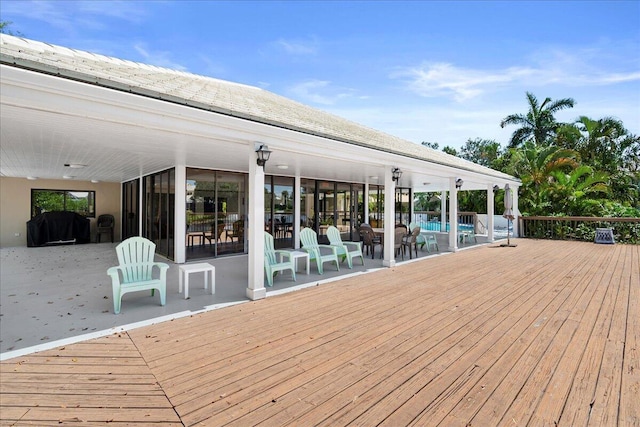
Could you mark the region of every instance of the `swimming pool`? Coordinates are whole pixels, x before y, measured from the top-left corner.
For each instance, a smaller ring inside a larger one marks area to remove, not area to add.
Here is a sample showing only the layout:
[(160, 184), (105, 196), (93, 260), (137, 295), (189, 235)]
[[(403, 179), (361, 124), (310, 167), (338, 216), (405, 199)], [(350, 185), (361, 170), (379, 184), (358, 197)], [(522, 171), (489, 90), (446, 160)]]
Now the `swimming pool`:
[[(429, 231), (437, 231), (437, 232), (441, 231), (441, 222), (432, 220), (427, 222), (420, 222), (420, 226), (422, 230)], [(462, 231), (473, 231), (475, 227), (471, 224), (458, 224), (458, 229)], [(446, 226), (446, 232), (448, 232), (450, 228), (450, 225), (447, 221)]]

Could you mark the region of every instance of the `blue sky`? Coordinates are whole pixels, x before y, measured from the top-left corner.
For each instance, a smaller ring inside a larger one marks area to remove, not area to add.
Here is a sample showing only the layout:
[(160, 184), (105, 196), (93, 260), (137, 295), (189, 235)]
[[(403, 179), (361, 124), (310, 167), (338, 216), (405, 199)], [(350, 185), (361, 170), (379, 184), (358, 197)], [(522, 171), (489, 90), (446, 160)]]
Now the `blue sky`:
[(640, 134), (640, 1), (449, 1), (352, 1), (221, 2), (205, 1), (0, 1), (0, 20), (13, 22), (10, 28), (27, 38), (256, 86), (417, 143), (428, 141), (459, 148), (469, 138), (494, 139), (505, 146), (515, 127), (500, 128), (499, 122), (510, 113), (527, 113), (525, 92), (530, 90), (540, 100), (573, 97), (577, 106), (557, 115), (558, 120), (571, 121), (584, 114), (594, 119), (611, 116), (621, 119), (632, 134)]

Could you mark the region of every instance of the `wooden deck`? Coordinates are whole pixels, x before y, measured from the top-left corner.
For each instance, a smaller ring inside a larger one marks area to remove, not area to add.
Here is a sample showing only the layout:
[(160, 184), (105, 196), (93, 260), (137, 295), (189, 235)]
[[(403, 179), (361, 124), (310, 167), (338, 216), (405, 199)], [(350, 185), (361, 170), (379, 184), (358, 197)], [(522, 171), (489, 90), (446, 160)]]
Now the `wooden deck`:
[(69, 425), (106, 423), (110, 425), (313, 426), (528, 426), (640, 426), (640, 246), (553, 241), (517, 240), (517, 248), (484, 247), (406, 264), (255, 302), (247, 303), (55, 350), (9, 360), (0, 364), (0, 416), (2, 425)]

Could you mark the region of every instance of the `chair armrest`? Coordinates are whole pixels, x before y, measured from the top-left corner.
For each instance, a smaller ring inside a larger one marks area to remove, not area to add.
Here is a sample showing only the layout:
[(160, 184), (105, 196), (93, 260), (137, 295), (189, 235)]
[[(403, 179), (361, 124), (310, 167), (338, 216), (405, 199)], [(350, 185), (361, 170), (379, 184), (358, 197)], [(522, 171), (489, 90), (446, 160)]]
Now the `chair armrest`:
[(153, 263), (154, 267), (158, 267), (160, 271), (160, 279), (161, 281), (166, 283), (166, 277), (169, 266), (167, 263), (161, 262), (155, 262)]
[(347, 247), (348, 249), (350, 246), (352, 247), (361, 249), (361, 246), (359, 242), (343, 242), (343, 245)]
[(169, 269), (170, 266), (166, 263), (162, 262), (153, 262), (152, 264), (156, 267), (158, 267), (161, 271)]
[(336, 246), (328, 245), (318, 245), (319, 250), (321, 248), (331, 249), (329, 250), (331, 250), (333, 254), (337, 256), (337, 248)]
[(292, 255), (290, 251), (282, 250), (274, 250), (274, 253), (277, 255), (283, 256), (287, 258), (290, 262), (292, 259)]
[[(160, 280), (166, 281), (166, 275), (169, 268), (169, 264), (162, 262), (152, 262), (148, 263), (141, 263), (137, 265), (150, 265), (159, 269), (160, 276)], [(112, 279), (115, 284), (120, 283), (120, 271), (122, 271), (124, 266), (118, 265), (120, 266), (116, 266), (108, 268), (107, 273)]]
[(302, 247), (298, 249), (309, 254), (310, 259), (314, 259), (315, 255), (316, 257), (316, 252), (320, 257), (320, 251), (318, 247)]
[(121, 269), (121, 267), (119, 266), (116, 266), (108, 268), (107, 273), (107, 274), (113, 278), (115, 275), (115, 277), (119, 277), (119, 272)]

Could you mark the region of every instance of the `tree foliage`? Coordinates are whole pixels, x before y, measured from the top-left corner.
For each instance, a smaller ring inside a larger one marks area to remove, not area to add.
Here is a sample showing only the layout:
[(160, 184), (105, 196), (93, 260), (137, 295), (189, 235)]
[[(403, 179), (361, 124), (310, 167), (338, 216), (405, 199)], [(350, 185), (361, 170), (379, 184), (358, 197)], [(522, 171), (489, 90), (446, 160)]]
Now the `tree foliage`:
[(12, 31), (9, 27), (14, 23), (10, 21), (0, 21), (0, 33), (16, 36), (24, 36), (18, 31), (16, 32)]
[[(468, 160), (519, 177), (522, 182), (519, 193), (519, 209), (525, 215), (548, 215), (640, 217), (640, 137), (629, 133), (620, 120), (610, 117), (595, 119), (580, 115), (573, 123), (559, 123), (554, 116), (557, 112), (575, 105), (573, 98), (554, 100), (546, 97), (541, 104), (533, 94), (526, 92), (528, 111), (524, 114), (511, 114), (501, 121), (500, 126), (514, 125), (519, 126), (514, 132), (505, 150), (496, 141), (477, 138), (468, 140), (459, 152), (450, 147), (444, 147), (444, 151)], [(460, 210), (482, 212), (486, 209), (486, 192), (462, 192), (458, 193)]]
[(537, 146), (549, 145), (557, 130), (560, 125), (555, 119), (554, 114), (564, 109), (573, 107), (575, 103), (572, 98), (566, 98), (554, 101), (547, 97), (540, 105), (535, 96), (527, 91), (526, 95), (529, 106), (529, 111), (525, 114), (512, 114), (506, 117), (501, 121), (500, 126), (503, 128), (508, 125), (516, 125), (521, 126), (513, 134), (509, 143), (509, 148), (517, 147), (528, 141), (532, 141)]
[(461, 148), (460, 157), (473, 162), (484, 166), (493, 168), (496, 161), (500, 158), (502, 151), (500, 144), (494, 140), (487, 140), (479, 138), (468, 139), (464, 146)]

